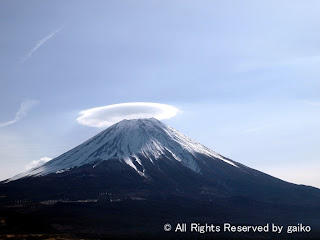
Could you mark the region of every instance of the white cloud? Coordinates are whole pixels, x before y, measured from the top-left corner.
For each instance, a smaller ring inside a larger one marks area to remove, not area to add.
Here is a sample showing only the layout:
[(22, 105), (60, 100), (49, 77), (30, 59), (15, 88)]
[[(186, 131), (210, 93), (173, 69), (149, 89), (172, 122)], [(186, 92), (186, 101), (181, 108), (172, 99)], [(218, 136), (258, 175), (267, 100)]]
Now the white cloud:
[(22, 63), (26, 62), (41, 46), (49, 40), (55, 35), (59, 32), (60, 32), (62, 28), (58, 28), (60, 29), (57, 29), (53, 31), (49, 34), (37, 42), (37, 43), (28, 53), (22, 60)]
[(89, 126), (94, 127), (107, 127), (124, 119), (150, 118), (153, 117), (159, 120), (173, 118), (179, 111), (178, 109), (172, 106), (164, 104), (144, 102), (132, 102), (130, 103), (124, 103), (104, 106), (85, 110), (80, 112), (81, 116), (77, 119), (78, 123)]
[(4, 127), (15, 123), (19, 121), (25, 117), (30, 109), (34, 107), (38, 102), (39, 101), (33, 100), (27, 100), (22, 102), (18, 111), (16, 112), (15, 117), (14, 119), (9, 121), (0, 123), (0, 127)]
[(39, 166), (53, 159), (48, 157), (44, 157), (38, 160), (35, 160), (30, 163), (26, 166), (26, 169), (29, 170)]

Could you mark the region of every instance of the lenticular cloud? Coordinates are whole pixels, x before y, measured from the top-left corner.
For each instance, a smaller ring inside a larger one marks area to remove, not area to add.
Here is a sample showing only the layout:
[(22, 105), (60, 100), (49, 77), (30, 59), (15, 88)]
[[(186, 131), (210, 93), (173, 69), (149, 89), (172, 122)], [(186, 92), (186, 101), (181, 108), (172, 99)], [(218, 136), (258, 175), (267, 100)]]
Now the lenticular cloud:
[(80, 112), (81, 116), (77, 119), (78, 123), (89, 126), (94, 127), (107, 127), (112, 125), (124, 119), (128, 119), (149, 118), (153, 117), (159, 120), (171, 118), (177, 114), (179, 110), (172, 106), (164, 104), (143, 102), (133, 102), (131, 103), (124, 103), (104, 106), (85, 110)]

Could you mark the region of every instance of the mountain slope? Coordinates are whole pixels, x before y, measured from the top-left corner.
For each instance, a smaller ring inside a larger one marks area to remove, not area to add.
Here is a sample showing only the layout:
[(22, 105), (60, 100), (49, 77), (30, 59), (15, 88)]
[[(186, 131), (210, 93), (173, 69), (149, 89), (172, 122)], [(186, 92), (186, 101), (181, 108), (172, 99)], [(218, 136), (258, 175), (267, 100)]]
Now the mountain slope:
[[(0, 216), (6, 216), (8, 209), (16, 214), (22, 212), (48, 223), (50, 227), (57, 224), (71, 226), (71, 230), (60, 230), (58, 231), (81, 232), (98, 236), (111, 237), (110, 232), (115, 235), (127, 233), (124, 239), (131, 237), (138, 231), (142, 233), (147, 231), (151, 234), (158, 233), (163, 237), (162, 225), (166, 222), (177, 222), (192, 221), (221, 223), (226, 222), (258, 224), (258, 223), (277, 222), (282, 225), (302, 223), (312, 225), (313, 229), (320, 232), (319, 216), (320, 208), (320, 189), (289, 183), (253, 169), (222, 156), (189, 138), (172, 128), (155, 119), (138, 119), (136, 120), (124, 120), (112, 126), (76, 147), (39, 167), (18, 175), (0, 184)], [(128, 224), (133, 226), (131, 234), (127, 228)], [(124, 215), (128, 221), (124, 223)], [(309, 234), (306, 238), (311, 239)]]
[[(71, 197), (76, 198), (79, 194), (79, 186), (85, 188), (89, 178), (91, 187), (86, 197), (96, 198), (107, 188), (114, 186), (123, 194), (134, 189), (147, 189), (148, 194), (152, 195), (163, 191), (165, 185), (165, 192), (179, 195), (199, 193), (198, 197), (211, 195), (228, 197), (233, 196), (241, 196), (266, 202), (280, 201), (290, 203), (304, 202), (306, 198), (313, 202), (320, 201), (319, 191), (311, 187), (303, 187), (283, 181), (226, 158), (198, 143), (170, 127), (155, 119), (149, 119), (124, 120), (112, 126), (71, 150), (38, 167), (7, 180), (7, 182), (26, 179), (18, 183), (28, 182), (37, 193), (37, 187), (41, 182), (48, 181), (45, 186), (55, 186), (52, 191), (39, 191), (46, 194), (35, 194), (45, 199), (54, 197), (55, 192), (61, 192), (65, 198)], [(64, 190), (65, 183), (69, 181), (68, 191)], [(27, 190), (24, 194), (27, 198)]]
[[(150, 160), (155, 165), (158, 158), (165, 157), (178, 162), (196, 172), (200, 174), (201, 170), (197, 157), (199, 154), (222, 161), (235, 167), (240, 167), (236, 163), (214, 152), (189, 138), (172, 128), (153, 118), (149, 119), (124, 120), (110, 127), (82, 144), (41, 166), (11, 178), (13, 180), (28, 176), (43, 176), (52, 173), (60, 173), (75, 167), (79, 167), (86, 164), (91, 164), (112, 159), (118, 159), (130, 166), (143, 176), (145, 172), (137, 170), (136, 162), (144, 169), (138, 155)], [(136, 163), (133, 162), (132, 157), (134, 157)]]

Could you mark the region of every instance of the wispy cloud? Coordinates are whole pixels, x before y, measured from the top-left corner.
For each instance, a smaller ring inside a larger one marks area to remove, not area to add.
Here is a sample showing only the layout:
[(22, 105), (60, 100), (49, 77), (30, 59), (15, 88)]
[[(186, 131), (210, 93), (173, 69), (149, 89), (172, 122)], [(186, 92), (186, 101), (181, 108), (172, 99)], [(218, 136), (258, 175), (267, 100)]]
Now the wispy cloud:
[(22, 60), (22, 63), (26, 62), (29, 58), (31, 58), (34, 53), (44, 44), (58, 33), (62, 30), (62, 27), (53, 31), (43, 38), (37, 42), (37, 43), (28, 53)]
[(18, 111), (16, 112), (15, 117), (14, 119), (9, 121), (0, 123), (0, 127), (4, 127), (15, 123), (19, 121), (24, 118), (31, 109), (32, 108), (39, 102), (35, 100), (27, 100), (22, 102)]
[(93, 127), (106, 127), (125, 119), (149, 118), (153, 117), (159, 119), (167, 119), (171, 118), (176, 115), (179, 111), (178, 109), (172, 106), (164, 104), (145, 102), (133, 102), (129, 103), (124, 103), (111, 105), (89, 109), (80, 112), (81, 116), (76, 120), (81, 124)]
[(35, 160), (30, 163), (26, 166), (26, 170), (29, 170), (39, 166), (53, 159), (48, 157), (44, 157), (38, 160)]

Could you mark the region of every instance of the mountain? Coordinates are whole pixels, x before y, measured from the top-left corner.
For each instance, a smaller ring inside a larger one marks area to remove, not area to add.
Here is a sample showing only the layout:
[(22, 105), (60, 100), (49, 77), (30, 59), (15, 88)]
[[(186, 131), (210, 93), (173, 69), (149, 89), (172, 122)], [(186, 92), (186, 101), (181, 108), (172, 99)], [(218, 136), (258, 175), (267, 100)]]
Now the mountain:
[(167, 126), (158, 120), (153, 118), (149, 119), (124, 120), (114, 125), (73, 149), (39, 167), (18, 175), (9, 180), (15, 180), (22, 177), (35, 176), (43, 176), (52, 173), (58, 174), (71, 169), (88, 164), (94, 164), (94, 167), (101, 162), (117, 158), (120, 162), (125, 163), (134, 169), (141, 176), (147, 177), (147, 171), (141, 161), (146, 158), (152, 165), (157, 165), (158, 159), (165, 158), (179, 163), (183, 166), (188, 168), (196, 173), (200, 173), (202, 169), (200, 166), (207, 163), (200, 157), (200, 155), (230, 164), (234, 167), (239, 167), (232, 161), (214, 152), (189, 138), (172, 128)]
[[(0, 183), (0, 213), (12, 209), (6, 215), (14, 219), (12, 215), (23, 212), (42, 222), (48, 223), (50, 227), (40, 228), (73, 233), (79, 231), (88, 235), (119, 236), (128, 237), (138, 230), (146, 237), (146, 233), (153, 235), (155, 231), (157, 236), (167, 237), (161, 228), (164, 222), (200, 221), (246, 223), (253, 224), (279, 221), (282, 225), (302, 223), (313, 225), (313, 234), (319, 230), (320, 190), (316, 188), (289, 183), (253, 169), (225, 157), (207, 148), (154, 118), (147, 119), (123, 120), (103, 131), (80, 145), (40, 166)], [(124, 222), (132, 226), (131, 232), (127, 230), (124, 236)], [(71, 226), (69, 230), (64, 230), (63, 225)], [(124, 214), (130, 224), (122, 218)], [(308, 234), (309, 240), (314, 235)]]

